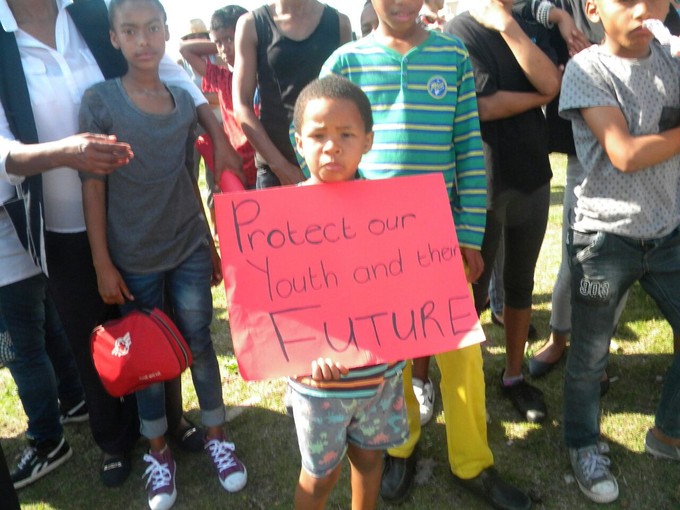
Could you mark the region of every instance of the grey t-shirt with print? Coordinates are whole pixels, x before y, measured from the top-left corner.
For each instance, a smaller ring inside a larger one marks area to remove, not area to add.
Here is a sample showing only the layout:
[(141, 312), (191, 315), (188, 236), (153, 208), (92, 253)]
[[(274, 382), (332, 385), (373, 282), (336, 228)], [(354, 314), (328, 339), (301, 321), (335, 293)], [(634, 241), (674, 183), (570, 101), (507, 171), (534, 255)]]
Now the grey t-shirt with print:
[[(125, 91), (119, 78), (97, 84), (87, 90), (83, 96), (79, 119), (81, 131), (116, 135), (119, 141), (130, 143), (134, 156), (130, 163), (118, 169), (107, 177), (107, 234), (110, 256), (117, 267), (127, 272), (144, 273), (164, 271), (175, 267), (189, 256), (202, 242), (206, 242), (208, 231), (194, 191), (190, 171), (193, 167), (193, 149), (196, 118), (195, 106), (189, 94), (181, 88), (168, 86), (176, 107), (168, 114), (158, 115), (145, 112), (136, 107)], [(81, 178), (92, 178), (92, 174), (81, 174)]]
[(562, 116), (572, 121), (577, 156), (585, 171), (585, 180), (576, 190), (577, 200), (574, 228), (579, 231), (602, 231), (633, 238), (650, 239), (661, 237), (671, 232), (680, 224), (680, 154), (651, 167), (632, 173), (624, 173), (615, 168), (578, 110), (591, 107), (616, 107), (622, 111), (632, 136), (658, 133), (680, 124), (680, 62), (670, 56), (667, 50), (654, 41), (649, 56), (642, 59), (626, 59), (611, 55), (603, 46), (593, 46), (577, 54), (567, 65), (563, 79), (559, 109)]

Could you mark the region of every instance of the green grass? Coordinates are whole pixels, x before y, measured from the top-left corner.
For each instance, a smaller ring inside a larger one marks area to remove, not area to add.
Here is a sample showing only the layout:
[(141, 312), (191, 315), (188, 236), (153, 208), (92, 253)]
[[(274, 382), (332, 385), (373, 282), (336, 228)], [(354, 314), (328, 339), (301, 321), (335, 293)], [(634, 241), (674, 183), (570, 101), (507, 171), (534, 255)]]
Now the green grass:
[[(289, 509), (300, 465), (293, 422), (284, 412), (282, 400), (285, 385), (281, 380), (245, 384), (240, 378), (231, 347), (223, 288), (214, 291), (216, 313), (213, 330), (222, 373), (225, 401), (229, 409), (228, 431), (249, 470), (249, 485), (239, 494), (227, 494), (221, 489), (206, 456), (175, 451), (178, 464), (178, 509)], [(680, 509), (680, 476), (677, 463), (656, 460), (644, 453), (644, 433), (651, 426), (663, 376), (672, 359), (672, 333), (653, 302), (635, 286), (615, 339), (618, 347), (610, 357), (609, 372), (613, 380), (609, 394), (602, 401), (602, 431), (612, 450), (613, 472), (617, 475), (622, 496), (610, 509)], [(503, 331), (490, 323), (487, 311), (481, 320), (488, 337), (484, 348), (487, 406), (492, 419), (487, 432), (497, 467), (506, 478), (531, 493), (538, 509), (585, 509), (598, 507), (585, 500), (570, 477), (570, 469), (562, 442), (561, 415), (563, 363), (555, 372), (536, 383), (545, 392), (550, 414), (548, 421), (541, 426), (522, 423), (511, 405), (500, 397), (496, 382), (504, 362)], [(142, 442), (136, 449), (132, 475), (123, 488), (108, 490), (98, 482), (100, 453), (91, 439), (87, 425), (69, 426), (65, 432), (75, 451), (73, 459), (50, 475), (19, 493), (24, 509), (146, 509), (146, 497), (143, 483)], [(439, 398), (436, 404), (436, 418), (424, 428), (420, 446), (421, 458), (415, 491), (402, 508), (428, 509), (459, 508), (467, 509), (488, 508), (484, 503), (460, 490), (451, 481), (446, 454), (444, 421)], [(560, 228), (565, 158), (555, 156), (550, 223), (536, 273), (534, 322), (543, 339), (547, 336), (550, 311), (550, 297), (560, 257)], [(0, 437), (9, 461), (24, 447), (25, 418), (8, 370), (0, 370)], [(347, 468), (329, 501), (328, 509), (350, 508)], [(185, 408), (193, 419), (198, 420), (197, 403), (189, 377), (185, 374)], [(430, 370), (435, 381), (440, 377), (434, 362)], [(541, 340), (529, 346), (530, 352), (542, 344)], [(379, 508), (390, 508), (380, 502)]]

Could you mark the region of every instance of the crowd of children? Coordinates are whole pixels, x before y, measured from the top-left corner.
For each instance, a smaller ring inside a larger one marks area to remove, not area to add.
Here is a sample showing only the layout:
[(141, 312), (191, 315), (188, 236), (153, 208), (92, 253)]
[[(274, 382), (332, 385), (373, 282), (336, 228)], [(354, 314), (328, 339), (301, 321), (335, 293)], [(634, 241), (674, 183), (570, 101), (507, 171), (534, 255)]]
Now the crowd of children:
[[(9, 476), (0, 448), (0, 489), (24, 487), (64, 463), (73, 453), (63, 436), (62, 423), (87, 417), (86, 399), (94, 438), (104, 453), (101, 480), (112, 487), (124, 483), (130, 470), (129, 452), (140, 434), (150, 443), (143, 457), (149, 508), (163, 510), (172, 507), (177, 497), (176, 464), (165, 436), (169, 434), (186, 447), (206, 451), (226, 492), (243, 490), (249, 477), (224, 429), (226, 418), (219, 368), (210, 332), (213, 309), (210, 287), (222, 281), (221, 266), (192, 169), (197, 121), (214, 140), (214, 175), (231, 170), (252, 188), (294, 184), (309, 186), (356, 179), (382, 179), (436, 172), (444, 176), (466, 273), (478, 313), (483, 309), (499, 242), (504, 244), (503, 284), (506, 363), (498, 384), (526, 421), (543, 422), (548, 414), (540, 390), (524, 380), (522, 365), (531, 316), (534, 270), (546, 227), (550, 191), (549, 138), (544, 109), (560, 92), (559, 113), (571, 122), (575, 152), (572, 163), (581, 170), (572, 210), (565, 210), (565, 260), (570, 259), (571, 337), (564, 387), (564, 440), (578, 487), (589, 500), (604, 504), (618, 499), (619, 486), (600, 441), (599, 402), (612, 331), (629, 287), (638, 280), (677, 333), (680, 328), (680, 175), (680, 64), (642, 23), (669, 15), (669, 0), (577, 0), (577, 9), (546, 1), (478, 0), (470, 11), (443, 24), (442, 3), (417, 0), (371, 0), (364, 5), (361, 39), (350, 43), (349, 18), (316, 0), (278, 0), (248, 13), (237, 5), (218, 10), (211, 19), (209, 41), (186, 41), (180, 49), (207, 91), (219, 94), (223, 130), (198, 90), (166, 60), (167, 18), (160, 0), (110, 0), (107, 13), (103, 0), (29, 0), (0, 0), (2, 54), (61, 60), (64, 51), (81, 78), (61, 108), (71, 124), (55, 126), (44, 106), (28, 97), (47, 91), (29, 73), (17, 87), (0, 80), (0, 264), (0, 316), (14, 342), (16, 359), (7, 362), (28, 417), (28, 447)], [(433, 385), (409, 360), (350, 369), (333, 359), (317, 358), (306, 374), (288, 379), (301, 461), (298, 483), (291, 497), (296, 510), (323, 509), (340, 473), (345, 454), (350, 459), (353, 509), (375, 509), (379, 499), (400, 504), (410, 495), (414, 482), (426, 384)], [(170, 309), (193, 354), (191, 373), (200, 408), (201, 427), (181, 417), (179, 383), (156, 383), (119, 402), (105, 395), (84, 346), (85, 331), (111, 313), (107, 305), (122, 313), (139, 306)], [(477, 344), (437, 355), (449, 465), (454, 482), (498, 509), (530, 509), (532, 498), (500, 476), (488, 443), (482, 348)], [(645, 449), (654, 456), (680, 461), (680, 357), (677, 352), (664, 380), (653, 428), (646, 432)], [(563, 77), (554, 62), (547, 29), (555, 22), (571, 56)], [(576, 11), (604, 31), (601, 42), (583, 50), (583, 36), (568, 13)], [(80, 21), (106, 21), (111, 43), (94, 42)], [(61, 50), (57, 41), (66, 34), (83, 36), (80, 45)], [(543, 376), (556, 362), (536, 359), (529, 371)], [(24, 64), (0, 60), (1, 76)], [(80, 63), (74, 55), (88, 50), (100, 59)], [(217, 53), (228, 67), (218, 67), (207, 58)], [(32, 17), (40, 6), (51, 14), (39, 21)], [(297, 157), (302, 158), (310, 176), (305, 180)], [(71, 74), (51, 84), (74, 83)], [(84, 267), (90, 276), (74, 284)], [(19, 219), (10, 204), (20, 201)]]

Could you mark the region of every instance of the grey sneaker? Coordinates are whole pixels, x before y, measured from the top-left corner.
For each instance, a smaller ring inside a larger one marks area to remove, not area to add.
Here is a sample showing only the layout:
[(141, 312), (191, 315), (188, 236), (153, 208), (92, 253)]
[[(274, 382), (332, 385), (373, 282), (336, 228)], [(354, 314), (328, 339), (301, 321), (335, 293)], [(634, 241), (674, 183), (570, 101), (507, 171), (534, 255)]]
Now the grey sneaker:
[(651, 429), (647, 433), (645, 440), (645, 450), (653, 456), (657, 458), (661, 458), (679, 461), (680, 459), (680, 448), (668, 444), (656, 438)]
[(570, 462), (580, 489), (589, 499), (597, 503), (609, 503), (615, 501), (618, 497), (619, 493), (618, 484), (615, 478), (609, 470), (610, 459), (601, 454), (597, 444), (577, 449), (569, 449)]

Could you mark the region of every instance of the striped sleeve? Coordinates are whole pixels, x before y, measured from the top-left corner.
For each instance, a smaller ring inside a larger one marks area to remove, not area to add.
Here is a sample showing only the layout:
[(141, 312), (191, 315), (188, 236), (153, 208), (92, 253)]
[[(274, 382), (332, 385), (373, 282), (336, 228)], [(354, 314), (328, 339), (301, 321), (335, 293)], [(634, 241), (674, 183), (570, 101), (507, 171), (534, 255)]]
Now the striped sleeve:
[(452, 209), (459, 245), (480, 250), (484, 234), (486, 217), (486, 175), (473, 73), (468, 53), (463, 45), (458, 66), (458, 99), (453, 128), (453, 145), (456, 162), (456, 181), (457, 193), (452, 193)]

